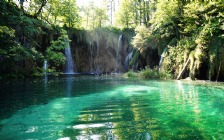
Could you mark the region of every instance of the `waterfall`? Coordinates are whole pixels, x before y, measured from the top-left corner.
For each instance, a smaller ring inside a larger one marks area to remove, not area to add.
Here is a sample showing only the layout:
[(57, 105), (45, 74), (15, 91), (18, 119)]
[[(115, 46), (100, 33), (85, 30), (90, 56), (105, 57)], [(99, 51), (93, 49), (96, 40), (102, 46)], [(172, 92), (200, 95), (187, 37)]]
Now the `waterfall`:
[(119, 53), (121, 49), (122, 45), (122, 33), (119, 37), (118, 42), (118, 47), (116, 59), (116, 63), (115, 72), (119, 72), (118, 68), (120, 63), (121, 63), (120, 60), (121, 62), (120, 58), (121, 60)]
[(159, 71), (160, 71), (162, 66), (163, 60), (164, 59), (167, 48), (166, 47), (161, 55), (161, 57), (159, 63)]
[(159, 62), (159, 72), (161, 69), (164, 56), (162, 54)]
[(130, 59), (131, 61), (132, 57), (133, 51), (131, 51), (127, 56), (125, 60), (125, 66), (124, 64), (125, 71), (128, 71), (129, 67)]
[(96, 41), (97, 53), (97, 57), (99, 54), (99, 37), (97, 31), (96, 34)]
[(73, 60), (71, 53), (71, 50), (69, 42), (68, 41), (68, 45), (65, 49), (66, 62), (66, 66), (65, 73), (69, 74), (73, 74), (74, 72), (74, 68), (75, 68)]
[(94, 67), (94, 73), (99, 74), (100, 73), (99, 60), (100, 56), (99, 55), (99, 37), (97, 31), (96, 34), (96, 58), (97, 62), (95, 61), (94, 65), (93, 63)]
[(90, 72), (92, 75), (94, 71), (93, 68), (93, 63), (94, 65), (93, 58), (93, 47), (90, 41), (89, 53), (90, 52), (89, 62), (90, 64)]
[(43, 67), (44, 75), (48, 74), (47, 73), (47, 60), (44, 60)]

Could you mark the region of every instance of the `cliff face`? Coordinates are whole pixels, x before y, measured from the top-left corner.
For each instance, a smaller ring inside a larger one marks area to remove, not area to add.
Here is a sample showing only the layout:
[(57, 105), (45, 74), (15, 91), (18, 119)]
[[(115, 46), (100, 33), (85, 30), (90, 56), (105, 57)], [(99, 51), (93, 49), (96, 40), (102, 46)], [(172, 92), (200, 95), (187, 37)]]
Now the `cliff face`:
[(132, 49), (129, 44), (127, 37), (125, 35), (117, 34), (109, 32), (105, 33), (106, 32), (91, 32), (82, 31), (78, 32), (75, 32), (71, 33), (71, 47), (75, 65), (76, 67), (76, 72), (89, 73), (98, 73), (96, 74), (103, 73), (124, 72), (124, 67), (125, 59), (131, 51)]

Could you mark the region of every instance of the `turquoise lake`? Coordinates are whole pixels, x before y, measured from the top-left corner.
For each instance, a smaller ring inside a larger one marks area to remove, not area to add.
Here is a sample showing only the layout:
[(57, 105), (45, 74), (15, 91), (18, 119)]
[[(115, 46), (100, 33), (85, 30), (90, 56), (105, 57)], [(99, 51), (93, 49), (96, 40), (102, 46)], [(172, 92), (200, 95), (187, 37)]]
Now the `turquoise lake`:
[(0, 139), (7, 140), (37, 140), (42, 139), (51, 140), (99, 140), (151, 140), (182, 139), (191, 140), (214, 139), (212, 140), (224, 139), (224, 83), (180, 81), (146, 80), (120, 78), (115, 76), (65, 75), (57, 77), (50, 76), (41, 78), (17, 79), (12, 80), (0, 79)]

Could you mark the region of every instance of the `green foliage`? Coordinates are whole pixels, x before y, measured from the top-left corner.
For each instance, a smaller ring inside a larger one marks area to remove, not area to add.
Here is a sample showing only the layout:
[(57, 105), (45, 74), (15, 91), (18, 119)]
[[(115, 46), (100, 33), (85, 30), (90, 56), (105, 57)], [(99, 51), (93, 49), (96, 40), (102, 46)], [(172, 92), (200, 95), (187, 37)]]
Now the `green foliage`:
[(58, 40), (51, 41), (51, 46), (47, 48), (46, 53), (46, 59), (51, 63), (51, 67), (58, 66), (59, 66), (65, 63), (66, 58), (65, 57), (63, 53), (62, 54), (62, 50), (64, 50), (67, 46), (68, 48), (69, 39), (66, 31), (62, 29), (60, 32), (60, 36), (56, 39)]
[(101, 7), (95, 6), (94, 5), (92, 0), (87, 6), (81, 7), (81, 11), (83, 15), (82, 20), (82, 27), (86, 29), (93, 30), (100, 27), (105, 27), (106, 25), (107, 20), (108, 22), (108, 18), (106, 14), (107, 13), (106, 4), (102, 4), (105, 6)]
[(137, 26), (142, 26), (140, 25), (148, 26), (150, 18), (155, 9), (155, 1), (153, 0), (148, 1), (144, 0), (120, 0), (120, 5), (118, 10), (115, 14), (115, 25), (119, 27), (120, 28), (134, 28)]
[[(51, 41), (51, 46), (48, 46), (50, 42), (52, 36), (57, 32), (58, 26), (78, 27), (79, 18), (78, 14), (78, 10), (76, 5), (75, 0), (64, 1), (54, 0), (37, 0), (26, 2), (28, 1), (21, 1), (18, 5), (13, 1), (0, 1), (0, 42), (1, 40), (0, 49), (0, 63), (2, 64), (0, 70), (1, 75), (37, 75), (42, 73), (42, 67), (44, 56), (49, 60), (50, 66), (49, 70), (53, 70), (54, 71), (65, 62), (65, 58), (63, 52), (62, 52), (67, 45), (68, 39), (67, 32), (63, 31), (64, 30), (60, 31), (60, 35), (57, 40)], [(53, 29), (55, 26), (57, 27)]]
[[(213, 76), (218, 73), (219, 68), (220, 64), (220, 63), (224, 62), (224, 51), (223, 47), (219, 47), (222, 46), (222, 39), (218, 37), (214, 37), (214, 39), (213, 37), (209, 46), (213, 46), (214, 47), (209, 47), (209, 61), (208, 59), (209, 63), (209, 77), (211, 81), (212, 76)], [(222, 71), (224, 70), (223, 65), (220, 70)]]
[(138, 74), (137, 73), (132, 71), (127, 71), (129, 72), (125, 73), (125, 77), (132, 78), (138, 77)]
[(173, 79), (173, 75), (165, 71), (161, 71), (160, 73), (159, 71), (159, 75), (160, 79), (164, 79), (165, 80), (169, 79)]
[(1, 74), (14, 75), (29, 75), (32, 73), (33, 69), (36, 65), (36, 63), (42, 59), (43, 57), (42, 53), (38, 52), (39, 47), (40, 47), (35, 38), (37, 34), (41, 34), (44, 33), (42, 29), (43, 26), (44, 28), (44, 24), (34, 18), (29, 17), (26, 15), (22, 14), (22, 12), (17, 6), (12, 3), (7, 2), (5, 1), (1, 1), (0, 18), (5, 20), (0, 20), (0, 42), (1, 40), (0, 49), (0, 60), (2, 64), (0, 69), (1, 73)]
[(168, 37), (172, 36), (175, 32), (174, 31), (177, 25), (176, 26), (177, 19), (179, 15), (178, 8), (178, 1), (167, 1), (161, 0), (160, 2), (159, 0), (156, 6), (156, 10), (152, 17), (152, 18), (150, 21), (152, 28), (153, 31), (157, 33), (162, 37), (160, 38)]
[(148, 47), (153, 49), (157, 47), (156, 41), (154, 37), (152, 36), (151, 36), (149, 28), (148, 28), (144, 26), (138, 26), (137, 28), (136, 26), (135, 33), (136, 31), (136, 36), (134, 37), (132, 41), (132, 45), (136, 48), (138, 48), (140, 50), (144, 48), (148, 48)]
[(121, 0), (121, 8), (120, 6), (119, 10), (117, 14), (116, 21), (117, 23), (116, 24), (121, 26), (119, 27), (126, 27), (124, 28), (134, 27), (132, 26), (135, 25), (130, 23), (134, 23), (135, 6), (134, 4), (133, 6), (133, 1), (131, 0)]
[[(133, 66), (137, 61), (139, 53), (143, 54), (147, 53), (148, 48), (153, 49), (158, 49), (158, 53), (164, 57), (164, 61), (160, 73), (147, 68), (137, 74), (144, 78), (155, 77), (166, 77), (167, 73), (177, 76), (182, 69), (187, 60), (190, 59), (190, 64), (187, 66), (186, 73), (195, 75), (199, 74), (203, 64), (208, 65), (209, 79), (211, 79), (220, 71), (224, 71), (224, 52), (223, 48), (224, 28), (224, 4), (220, 1), (175, 1), (153, 0), (148, 1), (138, 0), (124, 0), (120, 1), (120, 9), (118, 10), (116, 23), (117, 27), (104, 27), (108, 25), (107, 6), (113, 4), (113, 0), (108, 3), (104, 1), (103, 8), (97, 7), (90, 3), (90, 5), (82, 8), (84, 15), (82, 19), (83, 24), (80, 24), (80, 18), (78, 14), (78, 8), (75, 0), (69, 0), (65, 1), (57, 0), (36, 0), (32, 1), (27, 5), (23, 4), (27, 1), (21, 0), (18, 6), (12, 1), (0, 0), (0, 60), (1, 64), (0, 72), (3, 74), (8, 72), (17, 74), (20, 73), (30, 75), (33, 71), (34, 75), (41, 73), (43, 58), (47, 58), (51, 66), (50, 69), (54, 71), (57, 67), (61, 67), (65, 60), (63, 51), (69, 41), (67, 34), (64, 30), (60, 30), (58, 34), (57, 39), (50, 42), (51, 37), (54, 33), (52, 26), (61, 27), (66, 27), (71, 30), (75, 27), (79, 28), (81, 26), (94, 31), (81, 31), (76, 34), (78, 43), (91, 42), (96, 39), (96, 32), (100, 36), (106, 36), (111, 39), (106, 43), (106, 46), (115, 46), (112, 42), (117, 42), (118, 36), (122, 32), (119, 28), (127, 27), (122, 31), (130, 41), (133, 34), (131, 28), (135, 28), (136, 35), (133, 39), (131, 44), (137, 49), (133, 53), (133, 58), (129, 65)], [(42, 37), (46, 35), (49, 39), (47, 41)], [(127, 75), (134, 76), (131, 72)], [(84, 34), (90, 34), (85, 38)], [(166, 53), (162, 53), (166, 48)]]
[(221, 43), (214, 45), (210, 42), (215, 38), (216, 42), (219, 42), (222, 30), (223, 18), (223, 16), (221, 16), (224, 11), (223, 10), (224, 5), (222, 3), (218, 2), (209, 2), (207, 3), (191, 3), (187, 5), (186, 6), (184, 10), (184, 21), (186, 21), (185, 25), (183, 26), (184, 28), (184, 34), (187, 35), (191, 35), (195, 36), (195, 40), (196, 46), (193, 51), (194, 53), (191, 63), (190, 70), (194, 72), (191, 73), (195, 73), (199, 72), (200, 67), (202, 63), (208, 63), (209, 60), (209, 79), (212, 79), (211, 78), (220, 61), (219, 56), (218, 58), (219, 54), (214, 52), (218, 52), (219, 48), (223, 48), (222, 47)]
[(63, 11), (61, 11), (62, 13), (61, 12), (62, 18), (64, 20), (62, 20), (64, 24), (65, 24), (69, 27), (78, 27), (78, 24), (76, 23), (79, 23), (78, 9), (76, 4), (75, 0), (66, 0), (68, 1), (64, 1), (62, 4), (63, 8), (62, 7)]
[(168, 44), (171, 45), (175, 45), (179, 36), (179, 29), (178, 25), (179, 21), (179, 13), (178, 2), (176, 1), (158, 1), (156, 4), (156, 10), (152, 17), (150, 21), (150, 27), (142, 26), (140, 26), (136, 27), (135, 32), (136, 30), (136, 35), (133, 39), (132, 41), (132, 45), (136, 48), (138, 48), (141, 52), (147, 49), (147, 48), (156, 49), (156, 47), (159, 51), (159, 54), (162, 54), (162, 51), (166, 48)]
[[(68, 0), (64, 1), (58, 0), (36, 0), (30, 2), (30, 6), (28, 8), (27, 12), (33, 15), (36, 15), (39, 17), (38, 18), (52, 25), (56, 25), (61, 27), (64, 26), (71, 27), (69, 28), (79, 27), (79, 24), (80, 18), (78, 14), (78, 8), (75, 0)], [(42, 8), (42, 9), (41, 13), (37, 15), (38, 10), (39, 12), (40, 8)]]
[(141, 78), (146, 79), (152, 78), (163, 79), (170, 79), (171, 75), (165, 72), (158, 72), (158, 69), (157, 68), (151, 69), (146, 67), (143, 71), (142, 69), (139, 74)]
[(141, 71), (140, 72), (140, 77), (145, 79), (154, 78), (158, 78), (158, 70), (157, 72), (150, 70), (152, 69), (147, 68)]
[(1, 43), (0, 52), (1, 55), (7, 55), (9, 51), (9, 50), (8, 46), (12, 45), (16, 45), (16, 43), (14, 43), (12, 39), (14, 39), (15, 35), (15, 30), (10, 28), (6, 26), (0, 26), (0, 39)]
[[(133, 46), (139, 49), (139, 50), (150, 47), (158, 48), (160, 55), (166, 47), (167, 51), (165, 55), (163, 55), (164, 59), (162, 67), (162, 71), (165, 71), (176, 76), (179, 74), (182, 69), (188, 58), (190, 59), (190, 64), (187, 68), (187, 73), (195, 75), (199, 74), (202, 64), (206, 65), (206, 63), (209, 65), (210, 77), (217, 73), (218, 69), (222, 62), (223, 54), (222, 43), (213, 43), (223, 39), (224, 21), (224, 9), (223, 11), (224, 6), (222, 2), (214, 1), (216, 2), (208, 1), (204, 2), (182, 1), (161, 1), (156, 2), (155, 11), (150, 21), (150, 27), (136, 27), (136, 35), (132, 42)], [(151, 72), (147, 69), (145, 76)]]
[(154, 69), (151, 69), (147, 67), (146, 68), (138, 72), (128, 71), (125, 75), (125, 77), (131, 78), (135, 78), (148, 79), (169, 79), (173, 78), (170, 76), (172, 75), (168, 73), (163, 71), (164, 72), (160, 72), (159, 73), (158, 68), (155, 67)]
[(5, 37), (5, 39), (9, 37), (15, 37), (15, 33), (14, 35), (15, 31), (16, 30), (11, 29), (6, 26), (0, 26), (0, 36), (1, 38)]

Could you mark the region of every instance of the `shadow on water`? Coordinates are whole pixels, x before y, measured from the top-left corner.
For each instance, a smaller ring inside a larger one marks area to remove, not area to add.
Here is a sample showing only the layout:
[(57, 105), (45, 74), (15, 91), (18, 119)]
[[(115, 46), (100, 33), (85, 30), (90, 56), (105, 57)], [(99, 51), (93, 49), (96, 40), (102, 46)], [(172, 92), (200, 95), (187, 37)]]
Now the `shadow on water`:
[(48, 102), (48, 98), (46, 90), (47, 87), (45, 81), (48, 79), (44, 78), (31, 78), (29, 79), (1, 79), (0, 82), (1, 87), (0, 90), (0, 97), (1, 95), (0, 102), (0, 106), (1, 110), (0, 115), (0, 119), (6, 118), (10, 117), (13, 112), (31, 105), (41, 104), (45, 104)]
[(59, 98), (65, 98), (85, 96), (86, 95), (100, 93), (106, 91), (113, 90), (117, 86), (121, 84), (123, 85), (127, 85), (131, 83), (124, 79), (113, 76), (108, 75), (108, 76), (91, 75), (71, 74), (61, 75), (57, 77), (49, 75), (44, 77), (35, 78), (17, 79), (0, 79), (0, 109), (1, 107), (0, 114), (0, 119), (8, 118), (16, 111), (20, 109), (26, 108), (32, 105), (41, 105), (48, 104), (51, 100)]
[[(6, 114), (13, 116), (0, 122), (5, 126), (0, 126), (0, 130), (5, 130), (0, 132), (0, 136), (4, 138), (27, 138), (34, 139), (38, 137), (56, 139), (60, 138), (75, 139), (131, 139), (146, 139), (144, 140), (156, 139), (218, 139), (224, 136), (223, 121), (224, 115), (222, 103), (216, 103), (217, 101), (222, 102), (224, 97), (224, 91), (213, 87), (198, 84), (186, 83), (174, 81), (162, 81), (150, 80), (146, 81), (132, 80), (128, 80), (111, 76), (71, 76), (47, 77), (40, 79), (25, 80), (21, 83), (17, 81), (6, 83), (8, 89), (1, 89), (1, 95), (4, 97), (0, 99), (0, 106), (3, 111), (12, 111)], [(1, 116), (7, 117), (1, 111)], [(17, 109), (19, 111), (12, 115)], [(9, 132), (13, 135), (8, 136)], [(23, 99), (29, 97), (29, 100)], [(25, 126), (20, 125), (25, 124)]]
[(107, 76), (85, 75), (62, 75), (58, 77), (50, 76), (51, 75), (43, 77), (38, 78), (16, 79), (0, 79), (0, 109), (1, 107), (0, 114), (0, 119), (7, 118), (9, 117), (16, 111), (23, 108), (26, 108), (32, 105), (41, 105), (48, 104), (49, 101), (58, 98), (67, 98), (79, 96), (83, 96), (97, 93), (102, 92), (105, 90), (112, 90), (116, 86), (118, 82), (122, 82), (125, 80), (119, 79), (114, 80), (113, 81), (114, 77)]

